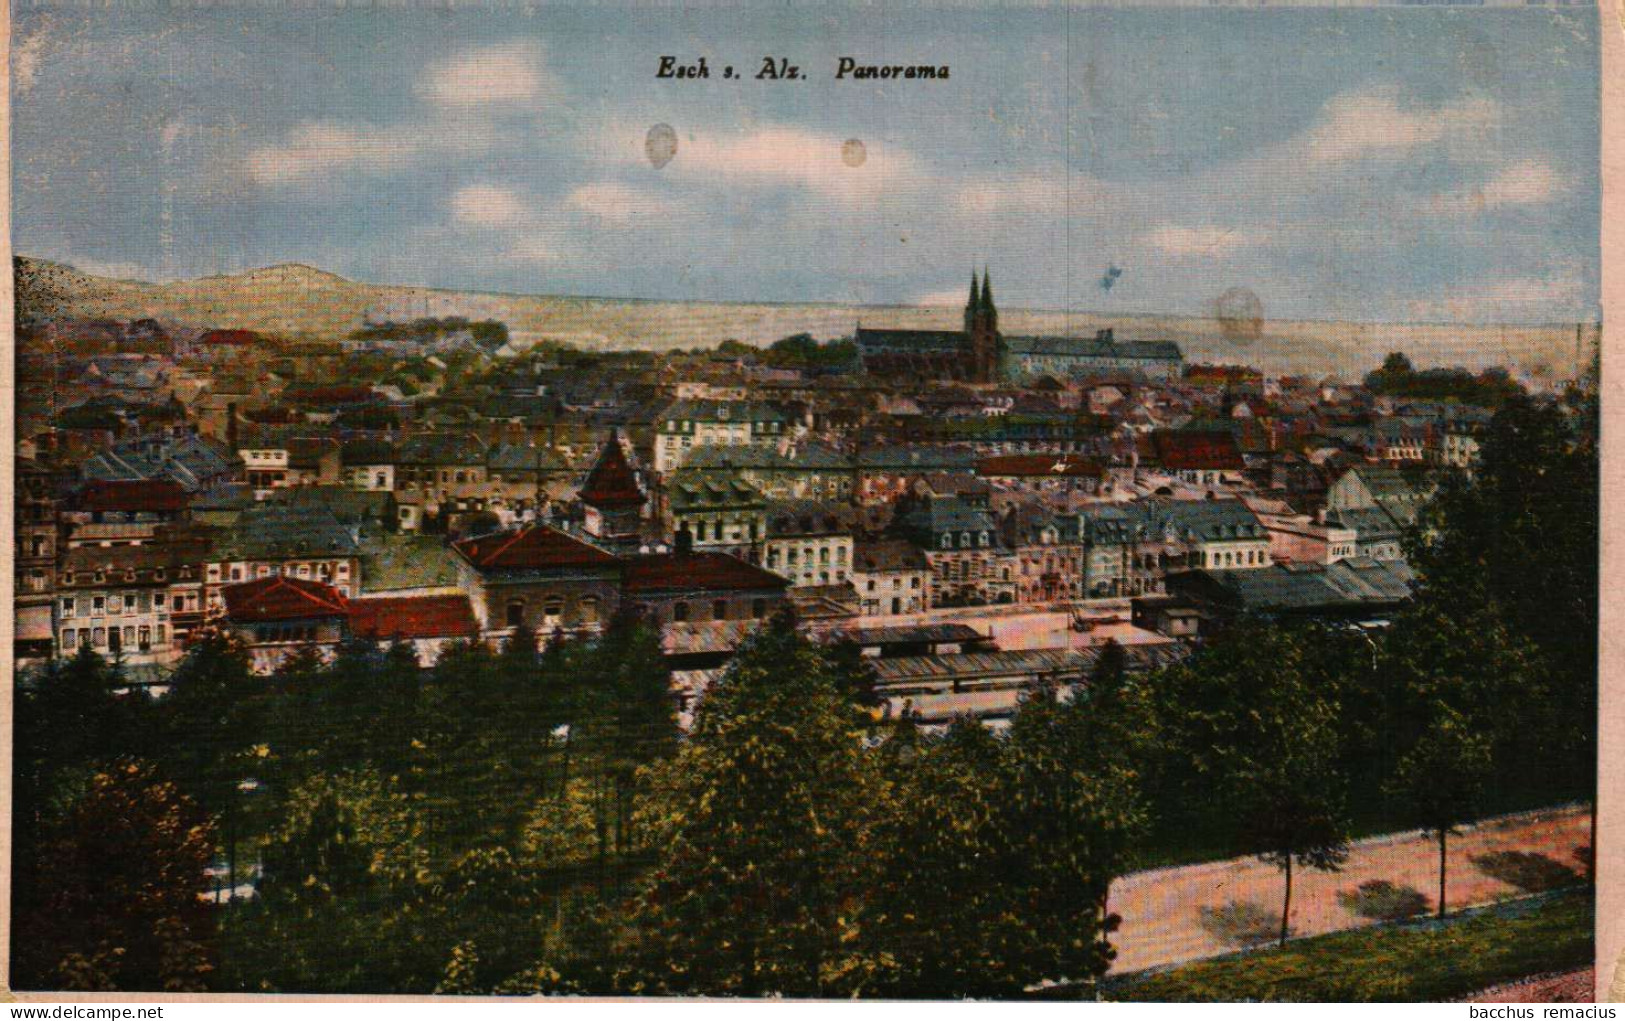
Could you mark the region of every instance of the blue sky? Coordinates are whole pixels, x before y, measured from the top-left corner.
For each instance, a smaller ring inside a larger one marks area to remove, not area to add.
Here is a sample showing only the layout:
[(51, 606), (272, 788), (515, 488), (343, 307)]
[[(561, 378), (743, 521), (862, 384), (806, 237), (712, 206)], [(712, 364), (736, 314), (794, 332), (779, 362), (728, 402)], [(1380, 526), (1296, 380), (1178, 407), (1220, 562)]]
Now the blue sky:
[[(973, 264), (991, 264), (998, 299), (1007, 306), (1201, 314), (1233, 286), (1256, 291), (1271, 318), (1532, 322), (1596, 318), (1598, 287), (1598, 53), (1595, 9), (1308, 8), (1304, 9), (1003, 8), (997, 12), (890, 5), (800, 7), (351, 9), (259, 5), (202, 9), (131, 3), (105, 9), (21, 4), (14, 23), (14, 239), (18, 251), (124, 276), (159, 280), (301, 261), (357, 279), (484, 290), (655, 298), (889, 303), (958, 302)], [(948, 81), (836, 82), (832, 72), (843, 54), (868, 64), (949, 64)], [(662, 54), (709, 58), (711, 81), (656, 81)], [(645, 132), (659, 122), (676, 129), (678, 154), (659, 170), (644, 157)], [(810, 79), (772, 84), (751, 79), (764, 54), (789, 57)], [(868, 159), (854, 168), (840, 158), (844, 140), (862, 140)], [(1110, 264), (1124, 271), (1110, 291), (1099, 280)], [(738, 82), (718, 78), (724, 63), (745, 74)]]

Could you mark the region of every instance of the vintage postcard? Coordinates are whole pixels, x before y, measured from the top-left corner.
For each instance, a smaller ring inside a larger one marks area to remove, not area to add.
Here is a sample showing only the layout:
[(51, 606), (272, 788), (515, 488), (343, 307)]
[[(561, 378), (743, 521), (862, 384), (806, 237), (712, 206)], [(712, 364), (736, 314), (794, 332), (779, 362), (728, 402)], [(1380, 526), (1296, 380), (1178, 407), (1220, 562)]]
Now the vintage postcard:
[(1598, 829), (1604, 50), (1620, 26), (1590, 4), (1277, 6), (880, 4), (572, 5), (20, 3), (10, 11), (11, 469), (9, 990), (39, 1000), (86, 994), (721, 997), (1162, 1001), (1591, 1001), (1614, 971), (1595, 967)]

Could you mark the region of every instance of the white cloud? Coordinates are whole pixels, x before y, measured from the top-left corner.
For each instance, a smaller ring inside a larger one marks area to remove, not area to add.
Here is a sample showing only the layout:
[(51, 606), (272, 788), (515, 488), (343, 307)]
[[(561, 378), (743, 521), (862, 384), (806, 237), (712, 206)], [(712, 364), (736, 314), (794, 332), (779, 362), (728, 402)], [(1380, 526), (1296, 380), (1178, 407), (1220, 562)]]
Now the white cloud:
[(1236, 228), (1212, 226), (1183, 226), (1164, 224), (1145, 233), (1142, 239), (1144, 244), (1163, 255), (1175, 257), (1224, 255), (1262, 243), (1262, 236)]
[(1394, 86), (1379, 86), (1336, 95), (1324, 105), (1319, 120), (1294, 144), (1310, 162), (1321, 165), (1349, 162), (1370, 158), (1400, 158), (1422, 147), (1439, 146), (1452, 151), (1469, 150), (1483, 143), (1500, 120), (1500, 108), (1490, 100), (1466, 97), (1436, 106), (1403, 103), (1400, 90)]
[(1004, 180), (986, 180), (974, 182), (961, 187), (955, 197), (956, 204), (962, 212), (980, 215), (1021, 213), (1034, 214), (1064, 214), (1068, 207), (1068, 195), (1063, 171), (1059, 179), (1034, 176)]
[[(803, 188), (847, 204), (870, 201), (885, 193), (915, 190), (929, 185), (923, 166), (905, 150), (871, 139), (864, 140), (867, 154), (861, 165), (851, 166), (841, 157), (845, 138), (788, 127), (772, 126), (741, 134), (701, 134), (683, 140), (667, 171), (688, 180), (698, 179), (724, 187), (736, 185)], [(620, 148), (642, 155), (641, 133), (634, 149)]]
[(15, 94), (20, 97), (31, 90), (40, 68), (51, 27), (51, 20), (46, 18), (41, 21), (40, 27), (16, 43), (12, 53), (12, 69)]
[(512, 190), (496, 185), (481, 184), (463, 187), (452, 196), (451, 205), (454, 218), (464, 224), (487, 228), (507, 228), (528, 223), (534, 218), (532, 209)]
[(1427, 200), (1428, 209), (1436, 214), (1457, 216), (1502, 208), (1541, 205), (1556, 199), (1570, 187), (1570, 179), (1549, 162), (1537, 159), (1528, 159), (1504, 166), (1482, 184), (1436, 195)]
[(375, 174), (390, 172), (422, 156), (424, 146), (412, 131), (349, 126), (329, 121), (303, 123), (293, 128), (281, 142), (251, 150), (244, 164), (251, 179), (262, 185), (272, 185), (322, 177), (343, 169), (356, 169)]
[(615, 182), (596, 182), (576, 188), (566, 199), (567, 205), (600, 221), (615, 226), (627, 226), (654, 216), (667, 215), (670, 211), (669, 206), (657, 197)]
[(423, 83), (423, 91), (429, 99), (440, 106), (461, 109), (483, 106), (525, 104), (558, 97), (559, 89), (556, 79), (544, 68), (541, 48), (533, 42), (519, 41), (469, 49), (430, 67)]

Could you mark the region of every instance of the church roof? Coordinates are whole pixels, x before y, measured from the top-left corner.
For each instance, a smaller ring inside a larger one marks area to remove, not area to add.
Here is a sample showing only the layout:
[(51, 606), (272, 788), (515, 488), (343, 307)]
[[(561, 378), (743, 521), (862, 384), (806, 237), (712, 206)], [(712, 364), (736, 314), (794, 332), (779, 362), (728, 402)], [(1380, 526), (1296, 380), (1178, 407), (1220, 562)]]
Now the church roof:
[(582, 502), (598, 507), (641, 505), (644, 497), (618, 436), (612, 436), (602, 449), (596, 463), (589, 473), (578, 495)]
[(859, 348), (866, 351), (897, 350), (905, 349), (920, 352), (957, 352), (967, 347), (969, 342), (967, 334), (961, 330), (873, 329), (860, 327), (856, 331), (856, 341)]

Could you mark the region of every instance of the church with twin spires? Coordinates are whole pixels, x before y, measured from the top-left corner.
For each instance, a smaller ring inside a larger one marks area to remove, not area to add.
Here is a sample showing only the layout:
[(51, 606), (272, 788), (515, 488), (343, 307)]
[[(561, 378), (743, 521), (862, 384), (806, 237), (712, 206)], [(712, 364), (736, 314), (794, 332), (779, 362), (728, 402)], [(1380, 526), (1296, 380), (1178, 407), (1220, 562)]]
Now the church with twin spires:
[(1139, 376), (1149, 381), (1173, 381), (1181, 376), (1184, 358), (1177, 344), (1169, 341), (1115, 341), (1111, 328), (1098, 330), (1093, 338), (1049, 336), (1006, 336), (1000, 333), (989, 271), (973, 274), (960, 330), (872, 329), (857, 325), (855, 339), (866, 373), (893, 378), (954, 380), (973, 383), (1024, 382), (1047, 376), (1062, 380), (1070, 378)]

